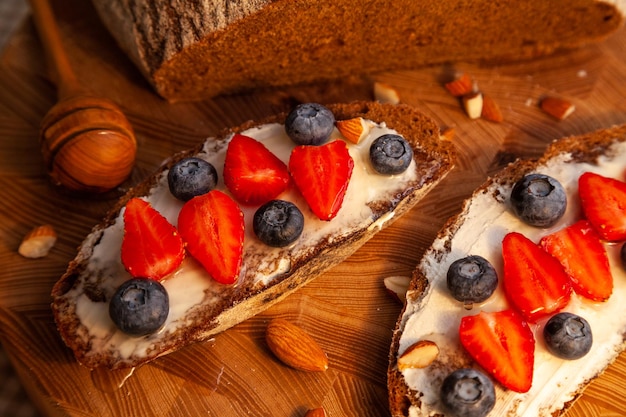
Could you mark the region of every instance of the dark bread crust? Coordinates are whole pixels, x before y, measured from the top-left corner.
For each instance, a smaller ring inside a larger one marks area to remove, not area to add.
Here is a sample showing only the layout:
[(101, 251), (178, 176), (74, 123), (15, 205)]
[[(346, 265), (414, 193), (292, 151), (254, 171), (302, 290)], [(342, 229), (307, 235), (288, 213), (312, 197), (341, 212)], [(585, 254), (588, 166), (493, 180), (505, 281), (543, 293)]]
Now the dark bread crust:
[(488, 0), (438, 1), (405, 0), (368, 2), (349, 0), (251, 0), (174, 3), (162, 0), (92, 0), (102, 20), (123, 49), (161, 96), (171, 101), (205, 99), (216, 95), (264, 87), (300, 84), (392, 70), (452, 62), (516, 61), (536, 57), (602, 40), (617, 29), (623, 20), (619, 10), (610, 4), (593, 0), (541, 1), (527, 0), (505, 3)]
[[(180, 348), (190, 343), (207, 339), (262, 311), (305, 284), (324, 271), (339, 263), (359, 248), (377, 232), (378, 228), (357, 230), (341, 239), (312, 248), (307, 257), (298, 259), (292, 265), (289, 273), (275, 280), (268, 287), (254, 286), (246, 281), (235, 289), (223, 288), (224, 303), (216, 308), (208, 308), (201, 310), (193, 320), (199, 324), (174, 333), (163, 339), (147, 357), (122, 361), (106, 352), (99, 354), (90, 353), (90, 343), (77, 336), (85, 331), (76, 314), (76, 304), (68, 294), (77, 283), (105, 228), (114, 223), (120, 211), (130, 198), (147, 194), (157, 180), (159, 174), (186, 155), (195, 153), (201, 149), (201, 144), (195, 149), (176, 155), (156, 173), (135, 187), (119, 200), (101, 224), (96, 226), (80, 247), (77, 257), (69, 264), (66, 272), (52, 289), (52, 307), (60, 334), (65, 342), (73, 351), (78, 361), (89, 368), (103, 366), (113, 368), (135, 366)], [(356, 102), (347, 104), (328, 105), (338, 121), (360, 116), (378, 122), (384, 122), (404, 136), (414, 148), (414, 158), (420, 168), (420, 177), (390, 201), (380, 201), (371, 206), (375, 220), (392, 210), (396, 213), (385, 226), (411, 208), (452, 169), (455, 159), (452, 144), (440, 139), (438, 126), (434, 121), (410, 106), (382, 104), (371, 102)], [(258, 125), (284, 121), (286, 114), (281, 114), (258, 122), (250, 121), (238, 127), (224, 131), (217, 140)], [(89, 291), (90, 299), (106, 302), (106, 297), (95, 288)]]
[[(433, 258), (436, 262), (442, 259), (443, 255), (450, 252), (451, 244), (457, 231), (462, 225), (474, 197), (485, 193), (493, 192), (494, 201), (502, 201), (506, 196), (499, 195), (496, 191), (502, 187), (492, 187), (495, 184), (509, 188), (526, 174), (532, 171), (538, 166), (564, 153), (571, 153), (573, 162), (583, 162), (594, 163), (601, 156), (606, 155), (613, 143), (626, 141), (626, 124), (577, 136), (568, 137), (552, 142), (540, 159), (532, 160), (517, 160), (486, 180), (464, 203), (462, 211), (448, 220), (439, 232), (436, 239), (443, 242), (443, 250), (438, 250), (433, 247), (426, 251), (423, 259), (413, 272), (412, 278), (407, 296), (421, 308), (419, 304), (423, 299), (433, 277), (428, 277), (423, 265), (424, 260), (427, 256)], [(398, 351), (405, 322), (405, 314), (407, 310), (406, 305), (398, 319), (394, 332), (390, 349), (388, 373), (388, 385), (390, 409), (392, 417), (408, 416), (409, 409), (412, 405), (419, 406), (421, 393), (414, 391), (408, 387), (401, 372), (397, 368)], [(565, 404), (563, 408), (552, 416), (556, 417), (563, 415), (566, 411), (582, 393), (585, 387), (581, 387), (574, 395), (574, 399)]]

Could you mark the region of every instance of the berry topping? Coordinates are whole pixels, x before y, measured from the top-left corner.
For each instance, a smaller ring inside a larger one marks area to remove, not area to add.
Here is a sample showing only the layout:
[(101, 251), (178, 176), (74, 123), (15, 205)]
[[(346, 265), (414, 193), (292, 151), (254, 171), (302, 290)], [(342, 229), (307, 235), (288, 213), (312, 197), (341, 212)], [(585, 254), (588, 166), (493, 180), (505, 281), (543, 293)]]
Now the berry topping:
[(242, 263), (244, 232), (244, 221), (243, 214), (237, 203), (226, 194), (216, 189), (206, 194), (195, 197), (184, 204), (179, 214), (178, 221), (179, 232), (186, 243), (189, 253), (202, 264), (209, 274), (218, 282), (225, 284), (232, 284), (238, 280)]
[(613, 280), (606, 251), (600, 240), (600, 237), (587, 220), (580, 220), (574, 224), (542, 238), (540, 244), (546, 251), (559, 260), (570, 278), (574, 291), (580, 295), (594, 301), (605, 301), (611, 296), (613, 288)]
[(181, 160), (174, 165), (168, 172), (168, 185), (171, 193), (178, 199), (186, 202), (195, 196), (204, 194), (216, 187), (218, 178), (217, 172), (214, 166), (210, 163), (200, 158), (194, 157), (189, 157)]
[(250, 137), (235, 133), (229, 144), (224, 162), (224, 182), (236, 200), (247, 205), (260, 205), (276, 197), (288, 187), (290, 180), (290, 176), (285, 164), (260, 142)]
[(344, 141), (337, 140), (322, 146), (298, 146), (293, 149), (289, 162), (289, 169), (293, 179), (314, 214), (322, 220), (330, 220), (335, 217), (342, 205), (344, 198), (354, 166), (354, 162)]
[(466, 306), (470, 306), (474, 303), (479, 303), (484, 301), (490, 297), (496, 289), (498, 282), (497, 274), (494, 268), (484, 257), (473, 255), (454, 261), (450, 266), (447, 273), (447, 285), (453, 297), (457, 300), (463, 302)]
[(288, 245), (298, 239), (302, 232), (304, 227), (304, 216), (297, 206), (290, 202), (281, 200), (272, 200), (259, 208), (255, 213), (253, 220), (253, 229), (258, 238), (267, 245), (274, 247), (283, 247)]
[(159, 282), (145, 278), (134, 278), (124, 282), (116, 291), (110, 301), (109, 308), (110, 318), (121, 331), (132, 336), (143, 336), (156, 332), (163, 324), (167, 318), (169, 311), (169, 298), (165, 288)]
[(333, 113), (323, 105), (315, 103), (306, 103), (296, 106), (288, 115), (285, 122), (286, 134), (298, 145), (311, 145), (318, 146), (324, 144), (329, 138), (334, 128), (335, 120)]
[(495, 390), (492, 381), (483, 373), (473, 369), (459, 369), (448, 375), (443, 381), (441, 388), (441, 399), (444, 405), (454, 416), (465, 417), (484, 417), (492, 410), (495, 404)]
[(530, 388), (532, 383), (535, 341), (529, 325), (513, 310), (487, 313), (483, 311), (476, 315), (462, 317), (460, 327), (460, 341), (472, 358), (504, 386), (517, 392), (527, 392)]
[(594, 173), (586, 172), (579, 179), (579, 193), (582, 205), (583, 211), (586, 217), (603, 239), (609, 241), (617, 241), (626, 240), (626, 183), (612, 178), (608, 178)]
[(502, 247), (504, 270), (503, 286), (508, 299), (515, 308), (530, 322), (535, 322), (540, 318), (561, 310), (570, 301), (571, 291), (571, 285), (570, 280), (559, 261), (521, 234), (513, 232), (506, 235), (503, 240)]
[(413, 156), (413, 150), (406, 140), (401, 136), (393, 134), (385, 134), (376, 139), (372, 144), (370, 148), (370, 160), (375, 170), (379, 173), (387, 175), (399, 174), (405, 171), (411, 163)]
[(510, 199), (513, 210), (520, 219), (530, 225), (538, 227), (549, 227), (555, 224), (564, 214), (567, 206), (567, 197), (565, 191), (560, 183), (555, 179), (549, 176), (540, 174), (529, 174), (516, 183), (512, 188)]
[(543, 334), (548, 350), (555, 355), (563, 359), (571, 360), (578, 359), (586, 355), (592, 347), (593, 341), (592, 332), (589, 323), (583, 318), (574, 314), (565, 312), (561, 312), (550, 318), (544, 327)]
[(146, 201), (139, 198), (133, 198), (127, 202), (123, 216), (124, 222), (124, 234), (121, 249), (121, 260), (127, 271), (134, 277), (144, 277), (159, 280), (174, 271), (181, 263), (185, 255), (185, 250), (183, 242), (175, 227)]

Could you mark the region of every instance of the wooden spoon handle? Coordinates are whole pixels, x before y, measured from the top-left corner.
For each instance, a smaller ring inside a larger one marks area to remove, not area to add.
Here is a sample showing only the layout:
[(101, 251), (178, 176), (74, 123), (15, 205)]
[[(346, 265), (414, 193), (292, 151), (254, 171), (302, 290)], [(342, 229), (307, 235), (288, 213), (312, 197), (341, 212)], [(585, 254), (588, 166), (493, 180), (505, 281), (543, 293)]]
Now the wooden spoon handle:
[(39, 33), (40, 38), (52, 67), (55, 72), (57, 92), (60, 99), (80, 94), (83, 90), (79, 84), (77, 79), (70, 65), (69, 60), (63, 46), (59, 30), (56, 23), (55, 18), (48, 0), (30, 0), (34, 21)]

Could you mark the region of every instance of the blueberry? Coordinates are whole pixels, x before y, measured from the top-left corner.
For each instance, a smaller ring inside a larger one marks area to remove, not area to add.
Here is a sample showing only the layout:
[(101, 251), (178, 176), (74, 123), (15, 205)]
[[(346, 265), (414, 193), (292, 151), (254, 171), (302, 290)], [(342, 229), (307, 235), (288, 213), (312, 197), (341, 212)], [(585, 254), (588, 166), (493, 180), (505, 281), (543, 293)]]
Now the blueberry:
[(210, 163), (202, 159), (195, 157), (188, 157), (177, 162), (168, 172), (168, 183), (171, 193), (177, 198), (183, 201), (187, 201), (196, 196), (205, 194), (215, 188), (217, 184), (217, 172), (214, 166)]
[(385, 134), (376, 139), (372, 144), (370, 148), (370, 159), (375, 170), (382, 174), (388, 175), (399, 174), (405, 171), (411, 163), (413, 156), (413, 150), (406, 140), (401, 136), (393, 134)]
[(529, 174), (524, 177), (513, 186), (510, 199), (513, 210), (520, 219), (530, 225), (538, 227), (549, 227), (555, 224), (563, 215), (567, 206), (567, 199), (565, 191), (560, 183), (555, 179), (549, 176), (540, 174)]
[(457, 300), (466, 304), (479, 303), (484, 301), (490, 297), (496, 289), (498, 282), (497, 274), (493, 266), (483, 257), (476, 255), (472, 255), (454, 261), (450, 266), (447, 273), (447, 285), (453, 297)]
[(283, 247), (288, 245), (297, 240), (303, 231), (304, 223), (304, 218), (302, 213), (297, 206), (290, 202), (281, 200), (272, 200), (261, 206), (255, 213), (253, 220), (253, 229), (258, 238), (267, 245), (274, 247)]
[(578, 359), (586, 355), (592, 347), (593, 341), (592, 332), (589, 323), (583, 318), (577, 315), (566, 312), (562, 312), (555, 315), (549, 319), (544, 328), (543, 333), (548, 350), (555, 355), (563, 359), (567, 359), (571, 360)]
[(487, 415), (493, 408), (495, 404), (495, 390), (492, 381), (483, 373), (473, 369), (459, 369), (448, 375), (444, 380), (441, 389), (441, 398), (444, 405), (450, 413), (457, 417), (482, 417)]
[(335, 119), (333, 113), (326, 107), (320, 104), (314, 103), (306, 103), (296, 106), (288, 115), (285, 122), (285, 129), (288, 136), (298, 145), (312, 145), (316, 146), (324, 144), (329, 138), (334, 128)]
[(124, 282), (113, 295), (109, 305), (109, 314), (114, 323), (122, 332), (134, 336), (144, 336), (155, 332), (164, 324), (169, 312), (169, 298), (164, 286), (157, 281), (145, 278), (134, 278)]
[(620, 252), (620, 256), (621, 264), (623, 269), (626, 270), (626, 243), (624, 243), (621, 248)]

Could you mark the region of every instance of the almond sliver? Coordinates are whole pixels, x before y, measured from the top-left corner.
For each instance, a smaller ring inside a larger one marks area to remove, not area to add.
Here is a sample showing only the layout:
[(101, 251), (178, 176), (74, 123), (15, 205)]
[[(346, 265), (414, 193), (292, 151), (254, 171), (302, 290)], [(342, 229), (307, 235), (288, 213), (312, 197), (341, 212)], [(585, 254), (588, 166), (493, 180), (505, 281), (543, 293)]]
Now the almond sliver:
[(345, 139), (353, 143), (358, 144), (363, 138), (367, 136), (372, 126), (369, 122), (364, 119), (360, 117), (352, 118), (352, 119), (337, 121), (336, 126), (339, 131)]

